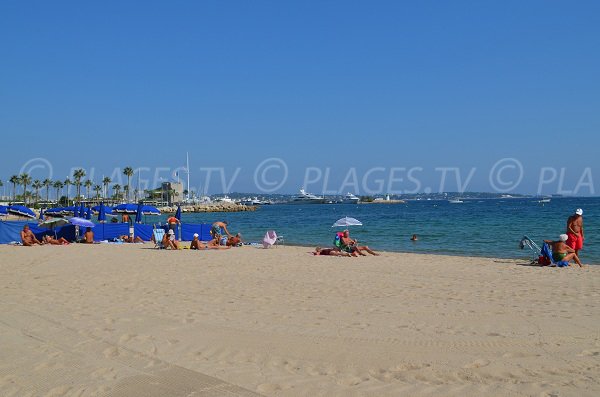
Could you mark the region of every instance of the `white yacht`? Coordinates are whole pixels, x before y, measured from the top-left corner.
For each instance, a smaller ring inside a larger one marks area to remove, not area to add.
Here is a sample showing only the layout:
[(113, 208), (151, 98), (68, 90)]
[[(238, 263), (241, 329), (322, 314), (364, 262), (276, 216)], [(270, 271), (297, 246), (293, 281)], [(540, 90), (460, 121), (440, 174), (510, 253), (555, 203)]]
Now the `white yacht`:
[(222, 196), (224, 197), (219, 197), (214, 200), (216, 202), (233, 203), (235, 202), (232, 199), (226, 195)]
[(360, 198), (353, 194), (349, 192), (344, 196), (344, 197), (342, 201), (343, 204), (358, 204), (360, 200)]
[(304, 189), (300, 189), (299, 194), (293, 197), (289, 204), (323, 204), (327, 201), (321, 196), (317, 196), (311, 193), (307, 193)]
[(447, 201), (451, 204), (458, 204), (463, 203), (465, 202), (459, 199), (451, 199)]

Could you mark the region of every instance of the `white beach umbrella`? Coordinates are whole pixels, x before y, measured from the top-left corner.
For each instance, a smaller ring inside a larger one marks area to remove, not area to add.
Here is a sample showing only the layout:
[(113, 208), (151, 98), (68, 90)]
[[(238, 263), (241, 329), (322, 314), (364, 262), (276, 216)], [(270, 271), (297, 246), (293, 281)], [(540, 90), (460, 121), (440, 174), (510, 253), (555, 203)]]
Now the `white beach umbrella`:
[(332, 226), (333, 227), (339, 227), (358, 226), (362, 226), (362, 223), (358, 220), (354, 218), (349, 217), (345, 217), (336, 221)]

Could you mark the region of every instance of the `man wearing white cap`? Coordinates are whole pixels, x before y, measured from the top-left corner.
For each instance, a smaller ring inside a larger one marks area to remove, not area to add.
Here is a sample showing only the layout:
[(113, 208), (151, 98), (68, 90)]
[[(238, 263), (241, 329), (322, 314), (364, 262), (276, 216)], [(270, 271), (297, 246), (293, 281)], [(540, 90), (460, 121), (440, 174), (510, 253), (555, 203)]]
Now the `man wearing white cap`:
[(583, 246), (584, 237), (583, 220), (583, 210), (580, 208), (578, 208), (573, 215), (568, 218), (566, 231), (568, 238), (566, 242), (567, 245), (574, 250), (577, 255), (579, 251)]
[(162, 242), (164, 248), (178, 249), (179, 248), (179, 244), (175, 237), (174, 233), (172, 229), (169, 229), (167, 234), (165, 234)]

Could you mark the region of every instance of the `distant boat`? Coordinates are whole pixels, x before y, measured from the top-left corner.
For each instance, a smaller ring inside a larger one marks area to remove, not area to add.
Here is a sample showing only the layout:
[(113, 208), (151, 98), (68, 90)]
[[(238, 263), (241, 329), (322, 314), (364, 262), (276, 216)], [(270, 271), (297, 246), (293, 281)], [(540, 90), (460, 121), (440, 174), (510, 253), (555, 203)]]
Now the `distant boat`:
[(231, 203), (235, 203), (234, 202), (231, 198), (226, 195), (225, 196), (217, 198), (213, 201), (218, 202)]
[(304, 189), (300, 189), (299, 194), (293, 197), (289, 204), (323, 204), (327, 201), (321, 196), (317, 196), (311, 193), (307, 193)]
[(538, 200), (538, 203), (547, 203), (551, 202), (551, 199), (549, 198), (546, 198)]
[(451, 204), (458, 204), (463, 203), (465, 202), (459, 199), (452, 199), (447, 201)]
[(349, 192), (344, 196), (344, 197), (342, 201), (343, 204), (358, 204), (360, 200), (360, 198)]

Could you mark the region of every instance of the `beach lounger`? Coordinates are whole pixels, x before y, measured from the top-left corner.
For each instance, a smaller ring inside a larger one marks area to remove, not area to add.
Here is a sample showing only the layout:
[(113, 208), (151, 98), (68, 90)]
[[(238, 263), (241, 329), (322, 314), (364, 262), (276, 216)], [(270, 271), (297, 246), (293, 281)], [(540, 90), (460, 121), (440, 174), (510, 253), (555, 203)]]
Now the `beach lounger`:
[(155, 244), (154, 248), (158, 248), (160, 249), (164, 248), (162, 241), (164, 237), (165, 233), (165, 230), (161, 228), (154, 228), (153, 230), (153, 234), (155, 242)]
[(278, 237), (275, 231), (273, 230), (268, 230), (263, 239), (263, 246), (265, 249), (275, 245), (277, 241)]

